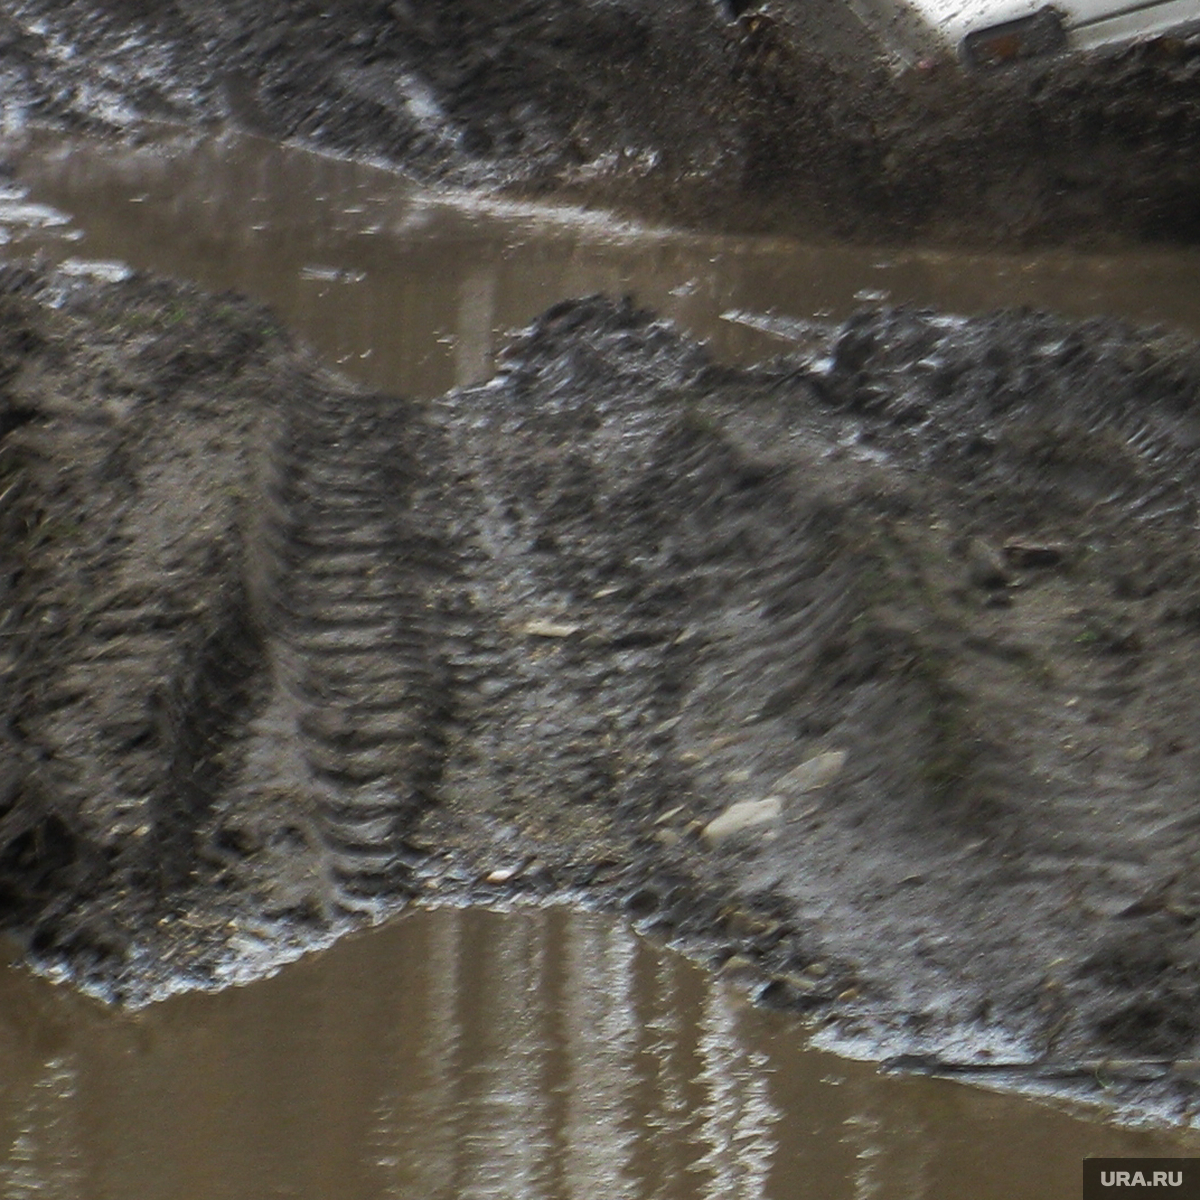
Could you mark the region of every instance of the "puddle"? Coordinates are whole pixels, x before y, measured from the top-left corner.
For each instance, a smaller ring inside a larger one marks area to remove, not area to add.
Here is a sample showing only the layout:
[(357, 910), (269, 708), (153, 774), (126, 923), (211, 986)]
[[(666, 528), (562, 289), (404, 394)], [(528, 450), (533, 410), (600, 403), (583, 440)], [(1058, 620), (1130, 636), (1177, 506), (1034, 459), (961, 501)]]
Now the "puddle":
[[(550, 910), (507, 914), (428, 912), (336, 947), (253, 987), (171, 1000), (131, 1019), (15, 971), (0, 974), (0, 1198), (147, 1198), (379, 1197), (682, 1200), (686, 1198), (1059, 1198), (1076, 1194), (1084, 1155), (1200, 1153), (1184, 1136), (1125, 1132), (1051, 1112), (1032, 1103), (939, 1082), (892, 1079), (806, 1048), (796, 1024), (749, 1008), (720, 982), (599, 916)], [(41, 253), (75, 273), (118, 279), (128, 267), (151, 269), (258, 296), (327, 358), (370, 386), (423, 396), (486, 377), (505, 334), (564, 296), (630, 292), (735, 361), (748, 361), (786, 348), (789, 317), (843, 316), (865, 303), (911, 301), (965, 313), (1010, 303), (1160, 322), (1200, 335), (1200, 254), (978, 256), (808, 246), (774, 239), (702, 237), (608, 222), (599, 216), (436, 195), (383, 171), (244, 139), (170, 136), (141, 147), (37, 142), (7, 146), (13, 173), (0, 188), (0, 238), (9, 254)]]
[[(7, 155), (17, 178), (1, 191), (0, 222), (11, 255), (39, 251), (52, 260), (100, 260), (99, 272), (123, 263), (191, 279), (217, 291), (235, 287), (264, 301), (331, 361), (368, 385), (426, 397), (487, 376), (505, 331), (522, 326), (558, 299), (595, 293), (630, 294), (712, 345), (724, 359), (746, 362), (786, 350), (787, 317), (846, 316), (866, 304), (912, 302), (967, 314), (1009, 304), (1044, 307), (1077, 317), (1108, 313), (1200, 333), (1200, 251), (1096, 256), (1050, 253), (1022, 256), (809, 245), (776, 238), (722, 238), (648, 229), (573, 210), (447, 196), (414, 187), (391, 172), (239, 137), (175, 136), (134, 148), (94, 143), (9, 145)], [(50, 212), (71, 217), (52, 225), (37, 215)], [(24, 209), (29, 219), (23, 226), (4, 214)]]
[(790, 1200), (802, 1196), (886, 1200), (1057, 1200), (1077, 1194), (1082, 1157), (1189, 1153), (1168, 1136), (1108, 1129), (1013, 1099), (940, 1082), (880, 1078), (872, 1068), (806, 1049), (794, 1024), (747, 1006), (737, 993), (677, 956), (654, 948), (612, 918), (554, 908), (502, 914), (452, 910), (419, 913), (297, 964), (270, 980), (217, 995), (177, 997), (133, 1017), (115, 1017), (75, 994), (13, 971), (0, 977), (0, 1198), (256, 1200), (272, 1196), (336, 1200), (418, 1196), (426, 1200)]

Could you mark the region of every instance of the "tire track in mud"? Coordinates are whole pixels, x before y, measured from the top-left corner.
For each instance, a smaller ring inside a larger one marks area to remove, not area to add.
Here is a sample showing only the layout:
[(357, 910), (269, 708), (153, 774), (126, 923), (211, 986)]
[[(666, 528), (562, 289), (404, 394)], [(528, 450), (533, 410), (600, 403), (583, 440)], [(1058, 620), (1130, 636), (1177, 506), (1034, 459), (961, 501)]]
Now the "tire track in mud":
[[(108, 996), (253, 975), (322, 937), (398, 909), (418, 890), (476, 900), (582, 889), (763, 978), (779, 1003), (848, 1014), (887, 1034), (895, 1013), (919, 1018), (904, 1052), (928, 1052), (958, 1021), (1010, 1020), (1033, 1045), (1181, 1053), (1198, 1040), (1193, 934), (1162, 921), (1197, 911), (1199, 854), (1189, 805), (1199, 758), (1190, 685), (1200, 662), (1195, 505), (1200, 361), (1191, 345), (1110, 322), (1080, 326), (1025, 312), (966, 320), (886, 310), (805, 331), (812, 353), (745, 370), (722, 367), (650, 314), (597, 298), (556, 306), (511, 344), (494, 379), (425, 404), (354, 392), (281, 345), (233, 369), (220, 341), (203, 342), (212, 312), (160, 319), (164, 294), (138, 282), (110, 294), (147, 306), (112, 332), (113, 359), (135, 365), (97, 393), (94, 314), (64, 334), (71, 306), (44, 311), (74, 373), (43, 402), (1, 391), (0, 534), (23, 562), (6, 580), (0, 778), (0, 902), (37, 957)], [(703, 832), (732, 802), (779, 799), (779, 827), (724, 845)], [(834, 750), (846, 768), (815, 795), (789, 793), (797, 766)], [(1025, 1002), (1051, 953), (1063, 985), (1034, 1013)], [(244, 342), (263, 317), (233, 309), (224, 341)], [(1156, 952), (1145, 969), (1122, 966), (1142, 943)], [(976, 542), (995, 552), (979, 572)]]
[[(140, 995), (145, 981), (128, 980), (129, 963), (159, 938), (157, 919), (198, 921), (196, 941), (222, 945), (231, 914), (270, 921), (281, 913), (326, 927), (347, 911), (378, 915), (403, 901), (411, 852), (404, 836), (437, 791), (453, 709), (452, 648), (471, 659), (444, 588), (458, 561), (442, 530), (446, 456), (423, 410), (395, 398), (355, 394), (296, 354), (257, 307), (225, 296), (218, 305), (185, 288), (148, 280), (97, 290), (32, 271), (0, 279), (0, 599), (4, 600), (0, 645), (0, 905), (41, 962), (109, 995), (117, 979)], [(21, 363), (36, 385), (30, 394), (8, 388)], [(43, 370), (59, 381), (48, 399), (36, 386)]]
[(249, 552), (257, 561), (260, 618), (266, 629), (275, 696), (271, 704), (288, 712), (304, 774), (296, 783), (307, 791), (312, 829), (336, 905), (347, 909), (371, 908), (404, 888), (405, 833), (432, 797), (442, 771), (444, 727), (454, 704), (436, 593), (451, 571), (450, 552), (426, 501), (431, 486), (429, 433), (411, 407), (396, 398), (310, 391), (294, 396), (276, 416), (277, 431), (265, 473), (265, 509)]

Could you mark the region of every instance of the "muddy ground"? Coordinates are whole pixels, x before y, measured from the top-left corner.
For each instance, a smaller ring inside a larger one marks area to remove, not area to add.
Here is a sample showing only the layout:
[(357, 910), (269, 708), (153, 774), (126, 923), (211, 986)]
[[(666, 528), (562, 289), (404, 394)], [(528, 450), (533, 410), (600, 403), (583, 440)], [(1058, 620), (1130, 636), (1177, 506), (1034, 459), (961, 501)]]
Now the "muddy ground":
[[(1198, 769), (1192, 682), (1200, 665), (1195, 452), (1200, 355), (1192, 344), (1102, 321), (1080, 326), (1026, 312), (967, 320), (914, 311), (864, 313), (843, 325), (798, 327), (796, 354), (750, 371), (723, 367), (651, 316), (599, 298), (560, 305), (513, 345), (493, 381), (425, 404), (357, 392), (323, 372), (251, 304), (149, 279), (102, 286), (10, 267), (2, 282), (5, 793), (0, 870), (6, 919), (40, 967), (126, 1002), (243, 976), (417, 897), (500, 901), (570, 894), (625, 908), (648, 932), (680, 941), (779, 1004), (823, 1019), (837, 1035), (920, 1067), (1002, 1073), (1097, 1091), (1096, 1062), (1117, 1059), (1103, 1081), (1117, 1099), (1191, 1104), (1190, 1085), (1162, 1063), (1196, 1058), (1200, 1027)], [(757, 823), (711, 825), (730, 810)]]
[(1128, 238), (1195, 242), (1200, 236), (1200, 42), (1164, 39), (1114, 55), (1063, 59), (967, 77), (949, 60), (928, 59), (900, 72), (881, 65), (882, 51), (834, 0), (766, 0), (761, 6), (724, 0), (339, 0), (4, 0), (0, 5), (0, 100), (7, 123), (31, 116), (92, 128), (132, 129), (143, 119), (234, 124), (276, 139), (292, 138), (396, 163), (424, 178), (563, 194), (725, 230), (774, 228), (869, 240), (968, 241), (981, 244), (1095, 244)]
[[(147, 278), (106, 285), (10, 265), (0, 280), (0, 706), (0, 912), (40, 968), (126, 1003), (242, 977), (418, 898), (499, 901), (570, 894), (624, 910), (842, 1040), (907, 1068), (952, 1072), (1191, 1118), (1200, 1035), (1200, 820), (1193, 808), (1200, 757), (1192, 694), (1200, 656), (1196, 475), (1200, 350), (1172, 335), (1021, 312), (968, 320), (915, 311), (866, 311), (843, 325), (797, 324), (792, 354), (750, 371), (724, 367), (649, 315), (598, 298), (559, 306), (513, 345), (493, 381), (425, 403), (362, 393), (327, 372), (253, 304)], [(835, 59), (792, 27), (703, 3), (353, 4), (7, 3), (0, 52), (5, 114), (136, 133), (145, 118), (236, 124), (385, 158), (427, 178), (612, 200), (721, 227), (802, 228), (845, 236), (1000, 241), (1197, 237), (1197, 46), (1164, 41), (1117, 55), (967, 80), (943, 62), (895, 77), (863, 54)]]

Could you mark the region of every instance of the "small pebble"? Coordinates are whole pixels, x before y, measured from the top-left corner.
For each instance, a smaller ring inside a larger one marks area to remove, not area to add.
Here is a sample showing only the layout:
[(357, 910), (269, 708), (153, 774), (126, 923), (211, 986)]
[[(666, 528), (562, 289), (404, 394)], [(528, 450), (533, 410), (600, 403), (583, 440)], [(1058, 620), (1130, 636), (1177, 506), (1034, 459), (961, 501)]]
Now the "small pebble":
[(536, 619), (526, 622), (522, 627), (522, 632), (528, 635), (546, 638), (567, 638), (580, 631), (581, 626), (577, 624)]

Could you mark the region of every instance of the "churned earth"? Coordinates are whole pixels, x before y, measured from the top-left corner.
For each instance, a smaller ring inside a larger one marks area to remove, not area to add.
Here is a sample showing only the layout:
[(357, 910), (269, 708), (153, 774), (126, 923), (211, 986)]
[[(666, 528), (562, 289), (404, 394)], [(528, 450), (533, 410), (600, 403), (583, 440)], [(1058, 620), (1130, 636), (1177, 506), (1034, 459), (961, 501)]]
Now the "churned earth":
[(146, 278), (107, 285), (13, 267), (3, 278), (4, 796), (0, 866), (6, 921), (40, 967), (125, 1002), (245, 977), (418, 897), (500, 901), (569, 894), (626, 909), (649, 932), (680, 941), (782, 1005), (827, 1019), (832, 1034), (919, 1067), (1106, 1085), (1110, 1097), (1190, 1105), (1185, 1069), (1200, 1035), (1194, 678), (1200, 647), (1194, 449), (1200, 354), (1181, 338), (1021, 313), (966, 320), (917, 311), (864, 313), (839, 326), (796, 325), (796, 353), (755, 369), (726, 368), (651, 316), (602, 298), (560, 304), (513, 344), (492, 381), (425, 403), (357, 392), (306, 357), (252, 304)]
[[(787, 356), (737, 370), (629, 304), (594, 297), (557, 306), (513, 343), (491, 381), (426, 402), (362, 392), (329, 372), (250, 302), (142, 276), (111, 284), (10, 264), (0, 279), (0, 914), (36, 965), (119, 1002), (242, 979), (417, 899), (504, 902), (566, 895), (627, 911), (647, 933), (676, 940), (775, 1003), (823, 1021), (829, 1038), (905, 1068), (949, 1072), (1192, 1120), (1200, 1027), (1200, 825), (1193, 786), (1200, 766), (1192, 683), (1200, 663), (1196, 453), (1200, 350), (1173, 334), (1017, 311), (969, 319), (922, 311), (866, 311), (844, 323), (795, 322)], [(146, 119), (231, 123), (398, 163), (428, 179), (580, 196), (725, 228), (805, 229), (846, 236), (1002, 242), (1196, 238), (1198, 47), (1174, 41), (978, 79), (936, 62), (897, 76), (860, 49), (843, 58), (786, 18), (705, 3), (350, 4), (5, 3), (0, 59), (5, 116), (135, 132)]]
[(965, 76), (950, 60), (928, 59), (901, 71), (883, 64), (884, 49), (834, 0), (766, 0), (758, 6), (735, 0), (437, 0), (4, 0), (0, 5), (0, 110), (9, 123), (31, 116), (88, 128), (129, 129), (146, 120), (220, 123), (401, 164), (422, 178), (573, 196), (726, 230), (775, 228), (861, 239), (1093, 244), (1128, 238), (1195, 242), (1200, 234), (1200, 40), (1161, 39), (1114, 54), (1062, 58), (1013, 70)]

